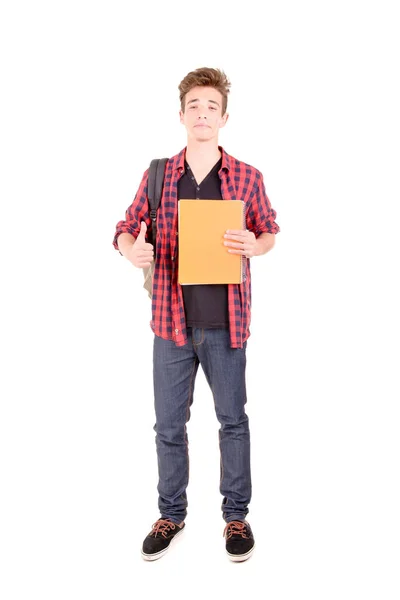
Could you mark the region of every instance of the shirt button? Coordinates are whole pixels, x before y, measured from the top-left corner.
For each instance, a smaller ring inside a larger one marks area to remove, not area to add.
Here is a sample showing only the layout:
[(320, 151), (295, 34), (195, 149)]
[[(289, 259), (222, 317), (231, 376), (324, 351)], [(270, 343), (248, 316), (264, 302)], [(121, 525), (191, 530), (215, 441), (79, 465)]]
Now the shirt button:
[(178, 334), (179, 332), (179, 330), (177, 329), (175, 329), (175, 334)]
[(200, 187), (197, 187), (198, 192), (200, 189)]

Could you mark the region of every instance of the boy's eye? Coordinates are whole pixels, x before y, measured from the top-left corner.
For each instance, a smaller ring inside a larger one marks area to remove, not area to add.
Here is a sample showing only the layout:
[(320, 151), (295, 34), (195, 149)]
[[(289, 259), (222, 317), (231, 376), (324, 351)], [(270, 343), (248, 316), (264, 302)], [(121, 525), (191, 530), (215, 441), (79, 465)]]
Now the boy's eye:
[[(188, 108), (191, 109), (196, 109), (198, 108), (197, 105), (192, 105)], [(210, 109), (215, 111), (216, 109), (217, 111), (217, 108), (212, 106), (209, 106)]]

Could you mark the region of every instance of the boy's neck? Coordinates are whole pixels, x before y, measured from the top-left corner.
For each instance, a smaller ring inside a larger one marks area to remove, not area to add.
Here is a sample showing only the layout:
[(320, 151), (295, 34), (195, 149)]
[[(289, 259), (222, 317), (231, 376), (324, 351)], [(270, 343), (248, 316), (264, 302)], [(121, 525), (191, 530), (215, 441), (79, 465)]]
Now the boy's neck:
[(198, 142), (195, 140), (189, 140), (188, 138), (185, 157), (186, 161), (192, 166), (202, 167), (203, 166), (207, 167), (211, 164), (215, 164), (221, 157), (221, 153), (219, 149), (217, 140), (213, 140), (202, 142)]

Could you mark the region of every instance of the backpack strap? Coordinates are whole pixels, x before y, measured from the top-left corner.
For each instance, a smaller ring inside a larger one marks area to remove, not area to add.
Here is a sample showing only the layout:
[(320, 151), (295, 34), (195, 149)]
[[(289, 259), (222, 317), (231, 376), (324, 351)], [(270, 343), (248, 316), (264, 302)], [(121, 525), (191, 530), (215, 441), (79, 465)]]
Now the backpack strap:
[(154, 261), (156, 256), (156, 244), (157, 224), (156, 226), (157, 213), (161, 200), (164, 180), (165, 168), (168, 158), (163, 158), (161, 159), (153, 159), (150, 164), (148, 179), (148, 191), (147, 193), (149, 202), (150, 216), (152, 223), (152, 241), (154, 248)]

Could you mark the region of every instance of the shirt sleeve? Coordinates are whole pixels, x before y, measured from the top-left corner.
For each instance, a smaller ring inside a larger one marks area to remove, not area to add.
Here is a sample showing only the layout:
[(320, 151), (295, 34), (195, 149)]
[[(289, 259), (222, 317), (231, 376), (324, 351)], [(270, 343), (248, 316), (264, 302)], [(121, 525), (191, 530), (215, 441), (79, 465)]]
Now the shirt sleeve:
[(148, 241), (152, 226), (152, 221), (149, 214), (148, 195), (147, 196), (148, 182), (148, 178), (149, 168), (144, 173), (139, 187), (132, 203), (127, 209), (125, 213), (125, 220), (121, 220), (117, 223), (113, 243), (114, 248), (122, 255), (122, 254), (119, 250), (117, 242), (118, 236), (122, 233), (128, 233), (132, 235), (136, 238), (139, 234), (141, 221), (145, 221), (147, 228), (146, 241)]
[(247, 211), (246, 218), (246, 225), (247, 229), (255, 234), (256, 238), (264, 232), (275, 234), (279, 232), (280, 228), (276, 221), (276, 212), (272, 207), (266, 192), (262, 174), (257, 170), (253, 191), (251, 198), (250, 205)]

